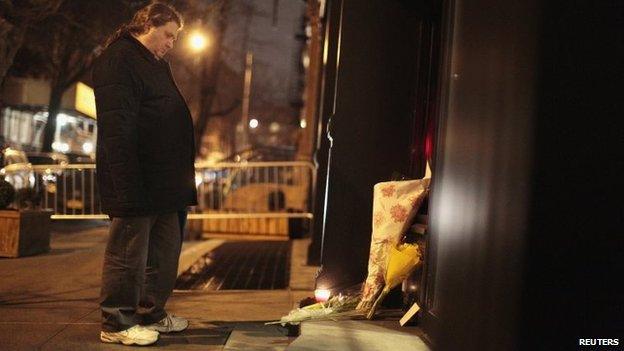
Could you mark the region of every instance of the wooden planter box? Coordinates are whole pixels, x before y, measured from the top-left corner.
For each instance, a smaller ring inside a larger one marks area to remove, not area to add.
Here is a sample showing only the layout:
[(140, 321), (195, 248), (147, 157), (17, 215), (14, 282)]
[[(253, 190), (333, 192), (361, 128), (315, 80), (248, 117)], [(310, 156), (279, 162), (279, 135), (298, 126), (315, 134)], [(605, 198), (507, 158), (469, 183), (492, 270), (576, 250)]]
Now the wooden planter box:
[(31, 255), (50, 251), (50, 227), (52, 210), (0, 210), (0, 257), (15, 257)]

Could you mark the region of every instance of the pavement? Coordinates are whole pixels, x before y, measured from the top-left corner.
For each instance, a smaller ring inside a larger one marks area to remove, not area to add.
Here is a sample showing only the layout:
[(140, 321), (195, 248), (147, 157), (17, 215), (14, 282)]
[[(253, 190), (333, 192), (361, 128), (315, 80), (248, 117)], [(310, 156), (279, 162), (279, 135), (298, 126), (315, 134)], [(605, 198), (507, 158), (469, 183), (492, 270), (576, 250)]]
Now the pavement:
[[(39, 255), (17, 258), (0, 258), (0, 350), (126, 350), (134, 348), (120, 345), (104, 344), (99, 341), (100, 315), (98, 304), (101, 267), (108, 229), (108, 221), (79, 221), (73, 222), (54, 222), (51, 237), (51, 252)], [(148, 348), (158, 350), (308, 350), (393, 350), (392, 342), (400, 342), (402, 350), (429, 350), (422, 342), (416, 329), (399, 329), (396, 320), (371, 322), (366, 321), (318, 322), (303, 323), (299, 338), (286, 336), (287, 330), (279, 325), (264, 325), (265, 321), (277, 320), (299, 304), (300, 300), (313, 294), (314, 276), (317, 268), (305, 265), (308, 239), (293, 240), (290, 287), (284, 290), (206, 291), (175, 291), (167, 304), (168, 311), (189, 319), (190, 325), (187, 330), (176, 334), (162, 334), (158, 342)], [(184, 242), (179, 272), (183, 271), (204, 254), (225, 241), (214, 240)]]

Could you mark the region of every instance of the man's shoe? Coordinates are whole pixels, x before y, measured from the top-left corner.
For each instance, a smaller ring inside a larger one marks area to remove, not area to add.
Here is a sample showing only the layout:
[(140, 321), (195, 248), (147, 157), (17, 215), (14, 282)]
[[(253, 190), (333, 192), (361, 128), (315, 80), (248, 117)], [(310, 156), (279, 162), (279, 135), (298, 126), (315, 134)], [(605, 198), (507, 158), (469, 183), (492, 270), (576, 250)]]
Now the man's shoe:
[(147, 329), (164, 333), (184, 331), (188, 327), (189, 323), (185, 318), (175, 316), (171, 314), (167, 314), (167, 316), (158, 322), (153, 324), (143, 326)]
[(121, 343), (125, 345), (150, 345), (154, 343), (158, 340), (159, 334), (157, 331), (147, 329), (139, 325), (136, 325), (120, 332), (111, 332), (101, 331), (100, 338), (101, 341), (107, 343)]

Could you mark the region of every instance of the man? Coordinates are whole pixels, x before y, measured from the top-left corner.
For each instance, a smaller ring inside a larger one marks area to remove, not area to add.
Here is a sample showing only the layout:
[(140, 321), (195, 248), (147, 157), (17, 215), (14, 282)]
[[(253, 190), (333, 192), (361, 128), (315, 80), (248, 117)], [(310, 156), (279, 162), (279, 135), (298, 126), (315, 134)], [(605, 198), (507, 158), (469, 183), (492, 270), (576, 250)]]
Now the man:
[(108, 46), (94, 64), (93, 77), (98, 117), (97, 177), (103, 211), (111, 218), (110, 235), (104, 259), (100, 305), (103, 317), (101, 342), (146, 345), (156, 342), (160, 332), (183, 331), (188, 325), (188, 320), (166, 313), (164, 306), (174, 287), (182, 239), (181, 228), (185, 219), (187, 206), (197, 205), (194, 179), (194, 151), (193, 128), (189, 110), (173, 79), (168, 64), (162, 57), (173, 47), (179, 31), (183, 27), (181, 16), (171, 6), (161, 3), (154, 3), (138, 11), (130, 23), (123, 26), (109, 39)]

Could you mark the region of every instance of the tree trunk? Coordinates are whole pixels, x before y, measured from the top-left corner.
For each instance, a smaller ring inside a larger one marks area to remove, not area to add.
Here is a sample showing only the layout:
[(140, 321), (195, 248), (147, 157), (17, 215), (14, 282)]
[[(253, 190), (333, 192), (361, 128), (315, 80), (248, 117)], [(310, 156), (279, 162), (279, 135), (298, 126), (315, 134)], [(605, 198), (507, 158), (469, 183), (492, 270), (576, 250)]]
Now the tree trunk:
[(219, 59), (218, 57), (210, 63), (210, 68), (207, 63), (203, 65), (202, 70), (200, 86), (200, 102), (199, 113), (195, 129), (195, 138), (196, 142), (195, 147), (196, 147), (195, 154), (198, 155), (202, 144), (201, 140), (206, 130), (216, 92), (216, 83), (218, 70), (213, 66), (220, 65)]
[(53, 83), (50, 97), (48, 109), (48, 117), (47, 122), (45, 126), (42, 147), (42, 152), (49, 152), (53, 151), (52, 144), (55, 140), (54, 140), (56, 128), (56, 119), (61, 107), (61, 103), (62, 97), (64, 90), (57, 85)]
[(217, 22), (217, 29), (214, 33), (214, 45), (209, 48), (213, 54), (211, 59), (207, 62), (202, 62), (202, 68), (200, 80), (200, 102), (199, 113), (195, 127), (195, 153), (198, 157), (202, 143), (202, 138), (205, 132), (211, 114), (213, 102), (215, 98), (219, 71), (221, 64), (221, 60), (220, 53), (223, 40), (227, 27), (227, 13), (228, 9), (227, 2), (224, 1), (219, 10)]
[(12, 64), (15, 56), (22, 44), (26, 30), (24, 26), (16, 26), (1, 18), (0, 19), (0, 86), (4, 81), (4, 79), (8, 70)]

